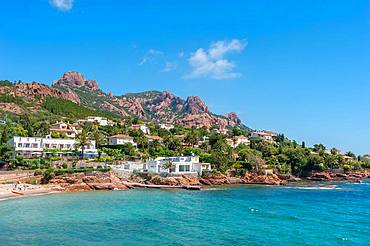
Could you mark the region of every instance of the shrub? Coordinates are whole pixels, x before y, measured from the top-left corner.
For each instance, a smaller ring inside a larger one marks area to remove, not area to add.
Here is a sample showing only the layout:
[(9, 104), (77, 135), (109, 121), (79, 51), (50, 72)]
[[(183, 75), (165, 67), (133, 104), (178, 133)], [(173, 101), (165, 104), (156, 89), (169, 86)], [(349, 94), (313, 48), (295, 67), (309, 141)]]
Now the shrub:
[(54, 169), (50, 168), (49, 168), (45, 170), (43, 174), (43, 178), (42, 178), (41, 182), (45, 184), (49, 182), (51, 179), (55, 177)]
[(39, 169), (35, 169), (34, 174), (34, 176), (42, 175), (43, 171), (42, 173), (42, 170), (38, 168)]

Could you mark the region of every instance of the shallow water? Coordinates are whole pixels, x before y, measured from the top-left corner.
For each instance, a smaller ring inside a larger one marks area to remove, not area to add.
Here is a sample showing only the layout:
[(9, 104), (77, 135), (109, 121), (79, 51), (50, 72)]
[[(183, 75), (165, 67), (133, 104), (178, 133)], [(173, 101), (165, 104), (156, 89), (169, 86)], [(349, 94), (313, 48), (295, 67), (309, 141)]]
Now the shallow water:
[(361, 184), (349, 184), (277, 187), (255, 186), (218, 187), (207, 190), (197, 191), (175, 190), (139, 190), (79, 193), (69, 193), (11, 200), (0, 203), (0, 245), (28, 245), (32, 244), (43, 245), (370, 245), (370, 182), (365, 182)]

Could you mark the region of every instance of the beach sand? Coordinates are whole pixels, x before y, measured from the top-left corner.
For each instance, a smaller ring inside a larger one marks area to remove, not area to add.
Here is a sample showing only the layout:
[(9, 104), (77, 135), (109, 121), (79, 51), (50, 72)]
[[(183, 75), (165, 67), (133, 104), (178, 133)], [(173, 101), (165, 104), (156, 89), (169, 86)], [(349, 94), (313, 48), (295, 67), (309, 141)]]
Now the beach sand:
[(10, 199), (14, 199), (32, 196), (44, 195), (62, 192), (55, 189), (57, 187), (46, 185), (37, 185), (25, 184), (21, 184), (22, 189), (16, 191), (23, 193), (23, 195), (13, 193), (12, 190), (15, 190), (15, 184), (0, 184), (0, 201), (8, 200)]

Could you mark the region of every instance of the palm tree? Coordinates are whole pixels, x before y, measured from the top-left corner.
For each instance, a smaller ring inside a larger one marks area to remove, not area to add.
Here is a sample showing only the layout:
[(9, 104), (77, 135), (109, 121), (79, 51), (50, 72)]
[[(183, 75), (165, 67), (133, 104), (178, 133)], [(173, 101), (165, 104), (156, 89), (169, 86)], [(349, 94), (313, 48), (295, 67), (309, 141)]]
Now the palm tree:
[(163, 165), (163, 168), (168, 169), (169, 169), (169, 173), (171, 173), (172, 170), (175, 166), (171, 160), (166, 161)]
[(85, 147), (91, 143), (91, 138), (90, 133), (87, 128), (83, 128), (83, 129), (80, 133), (76, 135), (76, 139), (77, 143), (76, 144), (76, 148), (81, 148), (82, 158), (84, 157), (84, 153)]

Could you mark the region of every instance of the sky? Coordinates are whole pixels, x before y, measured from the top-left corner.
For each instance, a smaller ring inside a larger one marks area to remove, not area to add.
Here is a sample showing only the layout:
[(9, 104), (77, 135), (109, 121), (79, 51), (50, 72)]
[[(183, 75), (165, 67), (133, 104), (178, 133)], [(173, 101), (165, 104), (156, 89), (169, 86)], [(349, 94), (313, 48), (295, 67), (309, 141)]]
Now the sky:
[(191, 95), (200, 96), (213, 112), (221, 115), (234, 110), (246, 125), (254, 129), (274, 130), (300, 142), (305, 141), (307, 145), (322, 143), (329, 148), (336, 147), (344, 151), (352, 151), (358, 154), (370, 153), (370, 0), (295, 1), (196, 0), (4, 0), (0, 4), (0, 79), (34, 81), (50, 84), (66, 71), (78, 71), (84, 74), (85, 78), (97, 80), (102, 89), (115, 95), (148, 90), (166, 90), (185, 98)]

